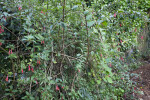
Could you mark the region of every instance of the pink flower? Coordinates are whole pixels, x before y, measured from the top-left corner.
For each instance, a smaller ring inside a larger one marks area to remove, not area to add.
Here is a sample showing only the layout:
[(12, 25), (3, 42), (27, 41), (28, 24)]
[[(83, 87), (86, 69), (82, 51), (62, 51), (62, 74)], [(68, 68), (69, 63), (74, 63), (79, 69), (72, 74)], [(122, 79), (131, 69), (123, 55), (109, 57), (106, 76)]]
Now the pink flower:
[(120, 51), (120, 48), (118, 48), (118, 51)]
[(10, 48), (9, 50), (9, 55), (10, 53)]
[(28, 71), (32, 70), (31, 69), (30, 64), (28, 67)]
[(3, 16), (3, 17), (5, 20), (6, 22), (6, 17)]
[(111, 63), (110, 62), (109, 66), (112, 67)]
[(63, 89), (64, 89), (63, 85), (62, 88)]
[(123, 57), (120, 57), (121, 60), (124, 61)]
[(124, 78), (121, 78), (122, 81)]
[(102, 53), (101, 56), (102, 58)]
[(134, 87), (134, 90), (136, 90), (136, 87)]
[(0, 34), (4, 32), (4, 31), (1, 27), (0, 25)]
[(56, 91), (59, 91), (59, 88), (57, 84), (56, 87)]
[(8, 74), (5, 80), (6, 81), (8, 82)]
[(0, 41), (0, 46), (2, 46), (2, 43)]
[(135, 33), (137, 31), (136, 27), (135, 29)]
[(41, 65), (40, 64), (40, 60), (37, 60), (37, 64)]
[(23, 68), (21, 71), (23, 75)]
[(41, 11), (42, 14), (45, 14), (45, 12)]
[(114, 17), (116, 17), (116, 13), (114, 13)]
[(78, 69), (78, 72), (80, 72), (80, 69)]
[(10, 50), (9, 48), (9, 54), (12, 54), (13, 53), (11, 48)]
[(122, 43), (122, 40), (120, 40), (120, 43)]
[(22, 8), (20, 5), (18, 8), (19, 12)]
[(42, 43), (40, 44), (44, 44), (44, 40), (40, 42)]
[(62, 100), (63, 100), (63, 95), (61, 99)]
[(141, 36), (142, 41), (143, 40), (143, 36)]
[(34, 72), (33, 66), (32, 68), (31, 66), (31, 71)]
[(36, 79), (36, 84), (38, 84), (38, 81)]
[(120, 24), (120, 28), (122, 25), (123, 24)]
[(11, 55), (12, 53), (12, 48), (11, 50)]

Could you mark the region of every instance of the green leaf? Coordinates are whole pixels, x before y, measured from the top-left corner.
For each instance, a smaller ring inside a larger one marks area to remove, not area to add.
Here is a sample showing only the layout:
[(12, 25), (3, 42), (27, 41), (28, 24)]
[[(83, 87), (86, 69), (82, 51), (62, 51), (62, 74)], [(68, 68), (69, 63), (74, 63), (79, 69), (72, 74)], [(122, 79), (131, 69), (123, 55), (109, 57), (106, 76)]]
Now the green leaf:
[(12, 53), (14, 54), (10, 54), (9, 57), (10, 59), (17, 58), (16, 54)]
[(57, 63), (55, 59), (53, 57), (52, 61), (55, 65)]
[(86, 15), (90, 12), (87, 10), (85, 10), (84, 13)]
[(34, 36), (39, 40), (43, 40), (44, 38), (42, 35), (38, 34)]
[(101, 80), (97, 80), (97, 84), (100, 84), (101, 82)]
[(106, 79), (109, 83), (113, 83), (112, 79), (111, 78), (107, 76)]
[(50, 80), (50, 84), (55, 84), (55, 81), (54, 80)]
[(15, 92), (13, 93), (18, 92), (18, 90), (14, 90), (11, 92)]
[(87, 15), (86, 18), (86, 20), (88, 20), (92, 19), (92, 15)]
[(74, 9), (78, 8), (78, 5), (75, 5), (71, 8)]
[(95, 21), (89, 21), (86, 23), (88, 24), (86, 25), (90, 27), (94, 25)]

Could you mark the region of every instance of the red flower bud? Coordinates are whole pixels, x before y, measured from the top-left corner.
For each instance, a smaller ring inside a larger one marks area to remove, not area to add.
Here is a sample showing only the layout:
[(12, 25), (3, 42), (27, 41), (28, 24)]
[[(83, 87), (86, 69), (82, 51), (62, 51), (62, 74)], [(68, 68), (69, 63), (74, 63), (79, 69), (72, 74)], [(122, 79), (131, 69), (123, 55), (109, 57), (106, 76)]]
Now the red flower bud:
[(102, 58), (102, 53), (101, 56)]
[(12, 55), (12, 48), (10, 52)]
[(134, 87), (134, 90), (136, 90), (136, 87)]
[(123, 57), (120, 57), (121, 60), (124, 61)]
[(6, 81), (8, 82), (8, 74), (5, 80)]
[(41, 65), (40, 64), (40, 60), (37, 60), (37, 64)]
[(63, 85), (62, 88), (63, 89), (64, 89)]
[(42, 14), (45, 14), (45, 12), (41, 11)]
[(111, 62), (109, 66), (112, 67)]
[(9, 48), (9, 54), (12, 54), (13, 53), (11, 48), (10, 50)]
[(22, 8), (20, 5), (18, 8), (19, 12)]
[(123, 80), (125, 78), (120, 78)]
[(120, 48), (118, 48), (118, 51), (120, 51)]
[(143, 36), (141, 36), (142, 41), (143, 40)]
[(38, 81), (36, 79), (36, 84), (38, 84)]
[(40, 44), (44, 44), (44, 40), (40, 42), (42, 43)]
[(32, 68), (31, 66), (31, 71), (34, 72), (33, 66)]
[(116, 13), (114, 13), (114, 17), (116, 17)]
[(63, 100), (63, 95), (61, 99), (62, 100)]
[(0, 25), (0, 34), (4, 32), (4, 31), (1, 27)]
[(122, 25), (123, 24), (120, 24), (120, 28)]
[(122, 43), (122, 40), (120, 40), (120, 43)]
[(78, 72), (80, 72), (80, 69), (78, 69)]
[(21, 71), (23, 75), (23, 68)]
[(0, 46), (2, 46), (2, 43), (0, 41)]
[(135, 33), (137, 31), (136, 27), (135, 29)]
[(6, 17), (3, 16), (3, 17), (5, 20), (6, 22)]
[(28, 71), (32, 70), (31, 69), (30, 64), (28, 67)]

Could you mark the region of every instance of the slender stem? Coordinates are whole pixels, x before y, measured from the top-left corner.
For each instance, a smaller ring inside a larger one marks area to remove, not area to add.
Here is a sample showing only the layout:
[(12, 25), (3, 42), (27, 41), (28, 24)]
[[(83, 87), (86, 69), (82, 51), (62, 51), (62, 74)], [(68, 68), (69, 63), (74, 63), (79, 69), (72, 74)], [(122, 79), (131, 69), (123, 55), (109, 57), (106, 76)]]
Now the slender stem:
[[(88, 45), (87, 43), (87, 64), (89, 62), (89, 58), (88, 60), (89, 56), (89, 50), (90, 46), (89, 39), (89, 33), (87, 24), (86, 15), (84, 16), (85, 18), (86, 25), (86, 29), (87, 41)], [(83, 11), (85, 11), (84, 4), (83, 5)]]
[[(65, 0), (63, 2), (63, 15), (62, 22), (64, 22), (65, 16)], [(64, 49), (64, 47), (64, 35), (65, 31), (63, 27), (63, 41), (62, 50), (63, 48)], [(63, 54), (64, 52), (65, 51), (63, 49), (63, 51)]]

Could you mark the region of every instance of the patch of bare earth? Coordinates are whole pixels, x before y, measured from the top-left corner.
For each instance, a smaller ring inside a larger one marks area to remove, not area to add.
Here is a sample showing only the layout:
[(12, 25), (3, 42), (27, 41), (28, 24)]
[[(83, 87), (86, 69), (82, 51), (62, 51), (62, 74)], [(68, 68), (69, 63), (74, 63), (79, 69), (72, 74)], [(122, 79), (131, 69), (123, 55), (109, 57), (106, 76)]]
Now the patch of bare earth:
[(138, 90), (142, 91), (141, 92), (141, 94), (135, 94), (136, 98), (138, 98), (138, 100), (150, 100), (150, 63), (148, 64), (144, 64), (146, 65), (142, 66), (131, 73), (135, 73), (140, 75), (141, 76), (133, 79), (133, 80), (138, 83), (137, 86)]

